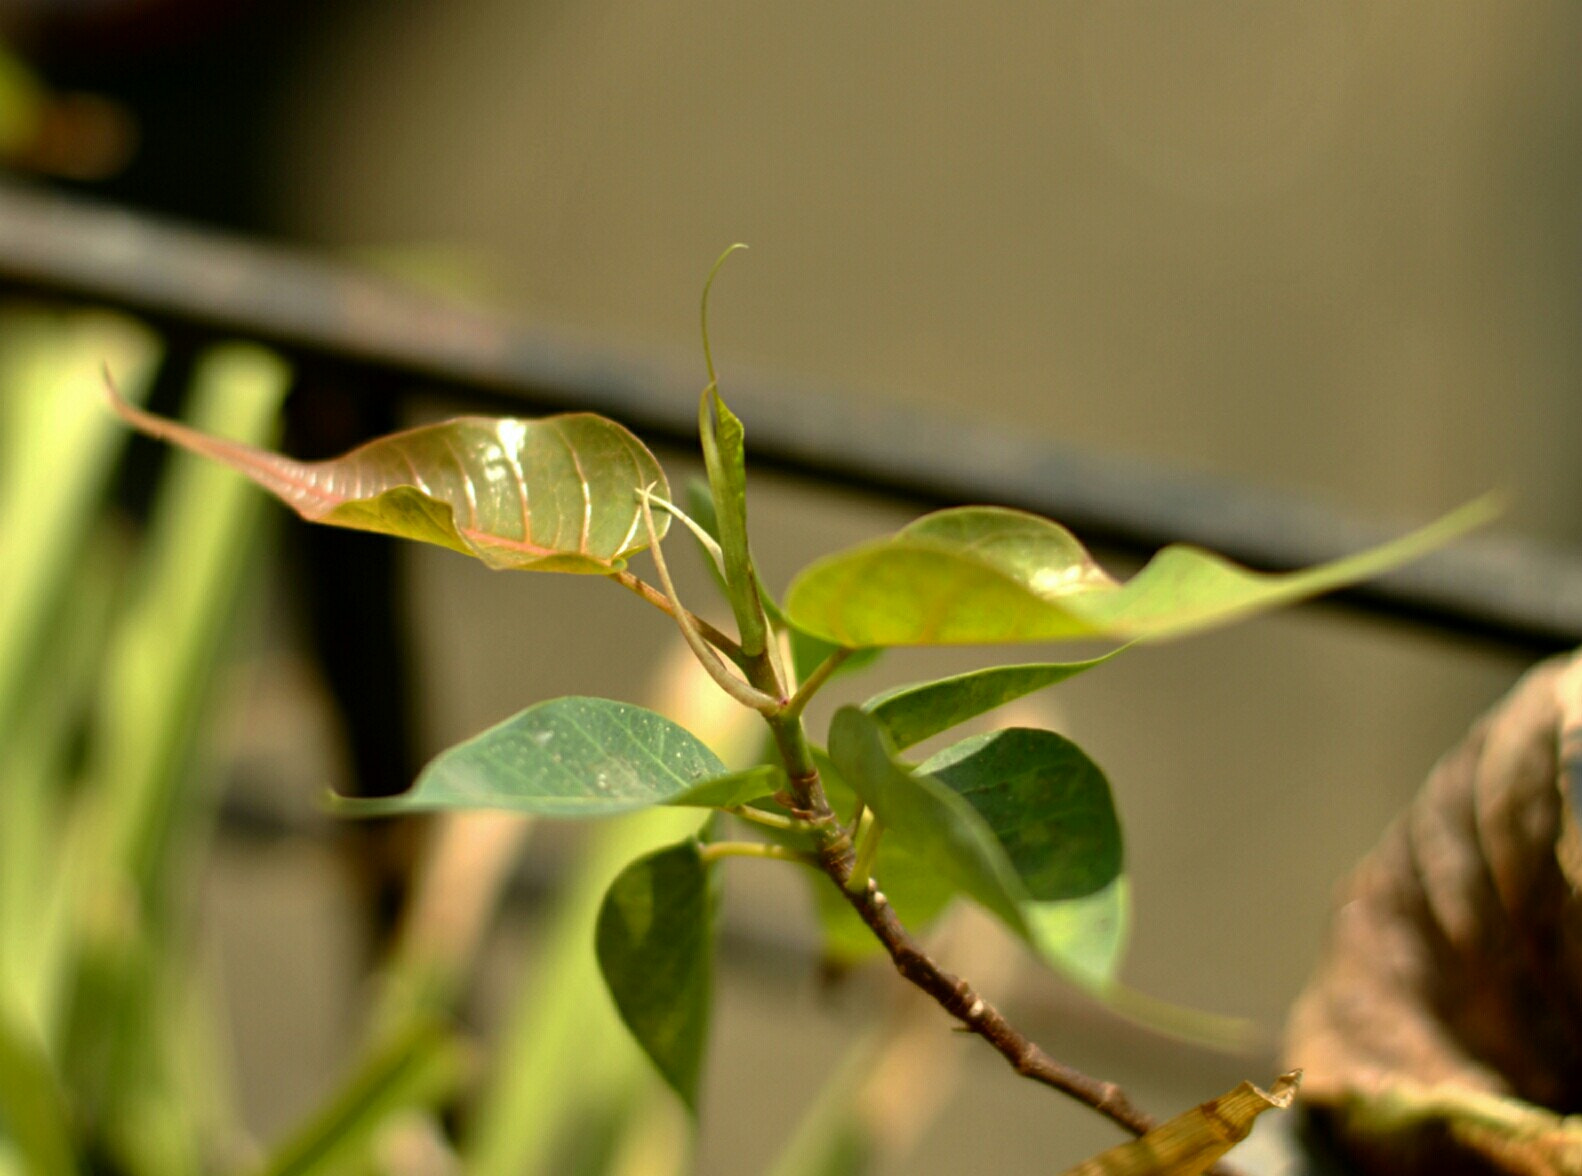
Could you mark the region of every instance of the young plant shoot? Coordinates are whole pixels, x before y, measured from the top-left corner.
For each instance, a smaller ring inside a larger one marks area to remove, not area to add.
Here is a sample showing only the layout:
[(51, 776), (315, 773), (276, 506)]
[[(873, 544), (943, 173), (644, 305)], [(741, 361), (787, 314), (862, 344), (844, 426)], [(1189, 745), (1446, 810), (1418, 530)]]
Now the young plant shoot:
[[(1129, 918), (1122, 831), (1105, 773), (1072, 741), (1051, 731), (1017, 727), (962, 739), (919, 764), (906, 758), (908, 748), (1023, 696), (1099, 667), (1126, 650), (1229, 623), (1371, 576), (1446, 543), (1491, 516), (1491, 504), (1478, 501), (1394, 543), (1307, 571), (1263, 575), (1191, 547), (1166, 547), (1129, 581), (1114, 580), (1063, 526), (1022, 511), (982, 505), (936, 511), (885, 537), (816, 560), (777, 598), (761, 582), (749, 544), (744, 427), (722, 398), (707, 341), (707, 299), (719, 262), (702, 295), (707, 383), (698, 410), (707, 485), (682, 511), (655, 456), (621, 424), (586, 412), (529, 420), (466, 418), (383, 436), (330, 461), (301, 462), (150, 415), (110, 391), (115, 410), (136, 428), (236, 468), (309, 520), (439, 544), (500, 569), (577, 574), (618, 583), (667, 615), (720, 689), (763, 719), (775, 762), (733, 768), (681, 726), (636, 705), (585, 696), (544, 700), (436, 757), (401, 797), (339, 802), (343, 810), (370, 815), (489, 807), (548, 817), (602, 817), (660, 804), (718, 810), (707, 839), (692, 838), (633, 861), (609, 889), (593, 932), (604, 978), (628, 1028), (687, 1107), (697, 1109), (709, 1023), (716, 871), (722, 857), (746, 856), (805, 872), (831, 903), (854, 913), (904, 978), (1004, 1056), (1017, 1073), (1065, 1092), (1139, 1136), (1156, 1124), (1117, 1087), (1061, 1064), (1023, 1035), (966, 979), (943, 971), (915, 937), (957, 896), (982, 905), (1057, 972), (1124, 1010), (1141, 1005), (1117, 980)], [(1093, 660), (1004, 664), (886, 692), (840, 709), (818, 739), (804, 725), (806, 704), (838, 672), (857, 671), (882, 647), (944, 645), (1002, 646), (1073, 640), (1113, 642), (1115, 650)], [(662, 545), (672, 517), (697, 536), (735, 624), (727, 634), (692, 613), (677, 595)], [(659, 582), (643, 579), (628, 564), (647, 550)]]

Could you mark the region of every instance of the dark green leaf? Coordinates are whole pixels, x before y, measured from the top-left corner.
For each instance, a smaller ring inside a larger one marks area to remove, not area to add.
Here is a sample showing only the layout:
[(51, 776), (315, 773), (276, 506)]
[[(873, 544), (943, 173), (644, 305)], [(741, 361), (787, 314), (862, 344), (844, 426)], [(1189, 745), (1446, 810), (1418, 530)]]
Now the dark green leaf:
[[(586, 412), (533, 420), (469, 417), (380, 437), (329, 461), (307, 462), (209, 435), (140, 410), (111, 392), (119, 415), (140, 430), (226, 464), (268, 490), (309, 521), (378, 532), (440, 545), (478, 558), (492, 568), (603, 574), (619, 569), (631, 555), (648, 547), (636, 493), (650, 485), (663, 497), (669, 489), (657, 461), (638, 439), (617, 423)], [(668, 520), (661, 515), (655, 523), (662, 531)]]
[(995, 667), (925, 683), (895, 688), (867, 700), (862, 708), (880, 721), (897, 749), (904, 749), (1018, 698), (1067, 679), (1103, 663), (1120, 653), (1121, 649), (1097, 658), (1072, 663), (1041, 663)]
[(1494, 516), (1496, 504), (1483, 498), (1395, 542), (1306, 571), (1278, 574), (1252, 572), (1194, 547), (1168, 546), (1124, 586), (1107, 576), (1068, 531), (1047, 519), (1003, 508), (969, 507), (928, 514), (892, 536), (816, 561), (798, 576), (787, 593), (786, 612), (796, 624), (818, 637), (848, 646), (1002, 643), (1087, 638), (1161, 640), (1223, 624), (1377, 575), (1445, 544)]
[(898, 763), (879, 723), (857, 708), (848, 706), (838, 710), (831, 723), (829, 754), (840, 774), (886, 827), (885, 838), (895, 837), (908, 843), (911, 850), (936, 866), (951, 882), (1015, 928), (1022, 929), (1017, 903), (1023, 890), (1011, 864), (986, 822), (962, 796), (926, 774), (917, 773)]
[(916, 867), (931, 870), (1001, 918), (1055, 968), (1101, 992), (1109, 984), (1118, 964), (1126, 933), (1128, 892), (1123, 874), (1120, 831), (1103, 773), (1068, 740), (1046, 731), (1013, 729), (965, 740), (915, 769), (899, 763), (879, 722), (855, 707), (838, 710), (831, 728), (831, 755), (839, 772), (886, 825), (880, 857), (894, 838), (916, 859)]
[(967, 738), (925, 761), (919, 769), (964, 798), (988, 825), (1033, 901), (1055, 901), (1086, 896), (1107, 885), (1122, 872), (1122, 835), (1107, 779), (1097, 765), (1074, 743), (1051, 731), (1028, 728), (1009, 728)]
[(709, 1026), (712, 985), (712, 906), (709, 873), (694, 839), (637, 859), (618, 876), (606, 895), (597, 920), (596, 948), (601, 971), (619, 1012), (641, 1046), (690, 1110), (696, 1114), (699, 1082)]
[(1074, 744), (1055, 733), (1038, 729), (1012, 728), (966, 739), (924, 762), (920, 769), (967, 800), (985, 821), (1013, 866), (1024, 892), (1018, 904), (1026, 937), (1045, 959), (1091, 985), (1101, 986), (1113, 977), (1123, 951), (1128, 921), (1128, 890), (1123, 874), (1122, 834), (1106, 778), (1096, 764)]
[[(653, 712), (634, 705), (599, 698), (565, 697), (538, 704), (440, 754), (426, 767), (411, 790), (397, 797), (373, 799), (339, 799), (338, 806), (353, 814), (376, 815), (428, 810), (495, 808), (555, 817), (600, 817), (676, 801), (698, 785), (728, 775), (719, 758), (687, 730)], [(722, 794), (735, 794), (736, 782), (721, 788)]]

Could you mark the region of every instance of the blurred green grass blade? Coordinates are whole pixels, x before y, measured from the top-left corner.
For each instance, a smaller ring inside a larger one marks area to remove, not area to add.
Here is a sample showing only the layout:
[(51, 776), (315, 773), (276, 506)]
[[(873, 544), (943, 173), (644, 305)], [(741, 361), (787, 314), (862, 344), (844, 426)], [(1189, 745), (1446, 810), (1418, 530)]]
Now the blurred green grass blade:
[[(172, 461), (159, 489), (147, 534), (125, 590), (125, 604), (105, 661), (89, 735), (83, 839), (76, 856), (85, 861), (74, 923), (80, 930), (66, 1071), (92, 1109), (106, 1144), (128, 1172), (164, 1176), (200, 1171), (201, 1140), (213, 1119), (213, 1108), (190, 1103), (180, 1092), (194, 1082), (178, 1056), (186, 1039), (171, 1018), (190, 959), (177, 886), (211, 813), (191, 764), (212, 708), (211, 682), (253, 568), (262, 498), (234, 473), (183, 454)], [(289, 374), (282, 361), (255, 346), (227, 345), (209, 350), (197, 364), (188, 409), (195, 422), (219, 432), (263, 441), (275, 433)]]
[(49, 618), (66, 583), (82, 563), (116, 453), (125, 444), (127, 432), (102, 405), (103, 365), (113, 367), (131, 395), (140, 396), (151, 375), (158, 350), (149, 333), (124, 319), (97, 314), (57, 315), (17, 313), (0, 318), (0, 492), (0, 563), (7, 571), (0, 579), (0, 733), (5, 731), (37, 668)]
[(453, 1093), (467, 1069), (467, 1050), (440, 1021), (421, 1018), (372, 1053), (334, 1097), (288, 1140), (260, 1171), (258, 1176), (327, 1176), (352, 1170), (380, 1127), (399, 1111), (432, 1104)]
[(63, 841), (69, 834), (67, 805), (80, 720), (98, 673), (112, 617), (115, 593), (126, 569), (126, 545), (112, 528), (103, 525), (91, 540), (98, 558), (84, 562), (64, 586), (65, 599), (52, 623), (47, 641), (51, 653), (49, 673), (39, 674), (18, 711), (19, 720), (6, 743), (4, 788), (0, 788), (0, 998), (47, 1043), (57, 1040), (63, 1001), (69, 871), (62, 870)]
[[(109, 824), (107, 861), (133, 881), (146, 910), (155, 909), (171, 863), (169, 838), (195, 799), (186, 769), (195, 737), (209, 711), (208, 686), (252, 570), (262, 498), (236, 474), (198, 458), (177, 455), (162, 486), (127, 609), (106, 666), (93, 773)], [(251, 440), (273, 437), (290, 375), (284, 364), (270, 353), (248, 345), (226, 345), (204, 355), (196, 371), (190, 413), (196, 425), (210, 431)]]
[(55, 1076), (40, 1045), (7, 1017), (0, 1015), (0, 1135), (11, 1143), (30, 1176), (74, 1176), (79, 1171), (71, 1138), (69, 1112)]

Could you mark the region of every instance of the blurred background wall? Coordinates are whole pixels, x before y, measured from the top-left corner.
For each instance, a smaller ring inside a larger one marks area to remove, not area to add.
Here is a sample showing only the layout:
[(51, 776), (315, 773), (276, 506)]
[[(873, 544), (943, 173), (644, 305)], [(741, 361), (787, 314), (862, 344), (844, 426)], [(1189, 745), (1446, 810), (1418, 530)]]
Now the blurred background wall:
[[(710, 261), (732, 240), (751, 243), (716, 288), (713, 334), (728, 397), (732, 365), (783, 371), (1053, 438), (1316, 496), (1367, 514), (1417, 521), (1496, 486), (1514, 494), (1502, 528), (1560, 542), (1582, 540), (1575, 444), (1582, 424), (1579, 250), (1582, 12), (1572, 3), (1273, 4), (1256, 2), (734, 4), (708, 0), (413, 0), (249, 8), (205, 37), (158, 36), (144, 56), (55, 44), (55, 75), (144, 95), (186, 131), (147, 121), (144, 162), (106, 190), (167, 209), (346, 254), (440, 258), (471, 292), (524, 316), (639, 345), (694, 349), (697, 293)], [(1137, 654), (1059, 691), (1052, 715), (1108, 768), (1127, 824), (1138, 915), (1129, 979), (1157, 996), (1253, 1018), (1265, 1036), (1253, 1061), (1183, 1057), (1119, 1029), (1039, 977), (1022, 979), (1018, 1000), (1077, 1020), (1039, 1024), (1051, 1048), (1073, 1035), (1085, 1061), (1167, 1103), (1207, 1097), (1227, 1074), (1265, 1077), (1274, 1034), (1316, 951), (1331, 883), (1374, 840), (1438, 754), (1523, 668), (1509, 657), (1311, 611)], [(442, 552), (407, 552), (428, 691), (421, 739), (433, 749), (554, 692), (644, 697), (649, 675), (623, 660), (630, 649), (652, 661), (668, 639), (636, 607), (572, 584), (490, 575)], [(902, 508), (771, 479), (755, 488), (757, 544), (776, 588), (809, 556), (904, 521)], [(1106, 1136), (973, 1054), (967, 1095), (973, 1117), (938, 1127), (907, 1172), (968, 1170), (962, 1123), (1000, 1105), (1016, 1119), (1002, 1146), (1066, 1163)], [(727, 1015), (721, 1029), (705, 1170), (755, 1171), (768, 1144), (730, 1119), (736, 1109), (805, 1099), (812, 1078), (794, 1075), (784, 1099), (744, 1077), (777, 1039)], [(728, 1012), (760, 1001), (825, 1016), (809, 981), (750, 971)], [(959, 663), (950, 656), (895, 655), (882, 676), (903, 681)]]

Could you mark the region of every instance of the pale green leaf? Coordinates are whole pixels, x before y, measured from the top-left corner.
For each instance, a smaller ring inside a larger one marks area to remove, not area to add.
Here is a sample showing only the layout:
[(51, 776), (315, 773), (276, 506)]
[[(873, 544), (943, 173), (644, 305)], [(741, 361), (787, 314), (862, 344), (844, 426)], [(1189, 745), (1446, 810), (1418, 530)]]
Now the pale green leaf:
[[(446, 809), (501, 809), (552, 817), (600, 817), (677, 801), (698, 785), (727, 776), (726, 767), (710, 749), (679, 725), (642, 707), (606, 699), (572, 696), (539, 703), (440, 754), (423, 770), (413, 788), (400, 796), (372, 799), (337, 799), (337, 806), (353, 814), (374, 815)], [(739, 796), (740, 782), (720, 786), (722, 796)]]
[(712, 994), (712, 924), (714, 904), (709, 881), (710, 867), (703, 862), (697, 840), (689, 840), (637, 859), (616, 878), (606, 895), (597, 920), (595, 939), (600, 969), (622, 1019), (668, 1083), (695, 1114), (708, 1032)]
[(845, 646), (968, 644), (1096, 638), (1162, 640), (1220, 625), (1375, 576), (1445, 544), (1491, 518), (1497, 509), (1491, 498), (1472, 503), (1401, 539), (1353, 556), (1300, 572), (1260, 574), (1193, 547), (1168, 546), (1124, 586), (1106, 575), (1067, 530), (1048, 520), (1005, 508), (965, 507), (928, 515), (888, 538), (870, 542), (815, 562), (798, 576), (787, 593), (786, 610), (793, 622), (814, 635)]
[(747, 532), (744, 427), (711, 384), (702, 395), (699, 408), (700, 439), (714, 508), (714, 519), (722, 552), (727, 593), (739, 629), (743, 651), (752, 656), (764, 651), (768, 638), (755, 567), (751, 558)]
[[(309, 521), (388, 534), (447, 547), (502, 569), (608, 574), (649, 544), (636, 494), (646, 488), (668, 497), (668, 486), (658, 462), (636, 437), (617, 423), (587, 412), (531, 420), (467, 417), (380, 437), (336, 458), (310, 463), (204, 433), (138, 409), (111, 391), (117, 412), (138, 429), (233, 467), (269, 491)], [(662, 532), (669, 519), (660, 517), (655, 524)]]

